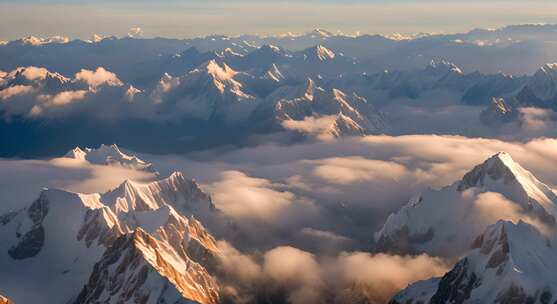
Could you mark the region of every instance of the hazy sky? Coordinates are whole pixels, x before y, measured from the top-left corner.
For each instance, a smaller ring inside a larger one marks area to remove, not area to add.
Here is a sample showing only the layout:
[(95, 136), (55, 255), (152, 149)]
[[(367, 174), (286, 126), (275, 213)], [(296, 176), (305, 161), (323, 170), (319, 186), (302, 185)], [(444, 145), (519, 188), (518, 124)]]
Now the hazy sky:
[(31, 35), (42, 36), (61, 35), (73, 38), (89, 38), (94, 34), (123, 36), (133, 27), (141, 27), (145, 36), (188, 37), (218, 33), (234, 35), (242, 33), (272, 34), (288, 32), (303, 32), (316, 28), (322, 28), (335, 31), (389, 34), (397, 32), (406, 34), (420, 32), (456, 32), (478, 27), (498, 27), (510, 24), (527, 23), (557, 23), (557, 0), (443, 0), (400, 0), (336, 1), (326, 0), (270, 1), (226, 0), (214, 1), (188, 0), (184, 1), (172, 0), (153, 1), (141, 0), (107, 0), (85, 1), (33, 0), (0, 0), (0, 40), (9, 40)]

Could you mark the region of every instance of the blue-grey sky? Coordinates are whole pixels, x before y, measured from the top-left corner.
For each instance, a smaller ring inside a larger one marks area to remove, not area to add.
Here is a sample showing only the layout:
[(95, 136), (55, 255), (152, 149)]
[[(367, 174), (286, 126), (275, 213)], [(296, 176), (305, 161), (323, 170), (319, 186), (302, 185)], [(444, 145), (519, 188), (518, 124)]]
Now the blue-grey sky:
[(222, 34), (235, 35), (243, 33), (264, 34), (275, 34), (289, 32), (304, 32), (316, 28), (322, 28), (334, 31), (388, 34), (394, 33), (441, 32), (447, 33), (465, 31), (476, 27), (491, 28), (520, 23), (557, 23), (557, 1), (553, 0), (393, 0), (346, 0), (342, 1), (322, 0), (264, 0), (260, 1), (248, 0), (165, 0), (159, 1), (135, 0), (98, 0), (94, 1), (44, 0), (0, 0), (0, 40), (10, 40), (30, 35), (41, 36), (63, 35), (72, 38), (89, 38), (94, 34), (123, 36), (133, 27), (140, 27), (145, 37), (159, 36), (183, 38), (211, 34)]

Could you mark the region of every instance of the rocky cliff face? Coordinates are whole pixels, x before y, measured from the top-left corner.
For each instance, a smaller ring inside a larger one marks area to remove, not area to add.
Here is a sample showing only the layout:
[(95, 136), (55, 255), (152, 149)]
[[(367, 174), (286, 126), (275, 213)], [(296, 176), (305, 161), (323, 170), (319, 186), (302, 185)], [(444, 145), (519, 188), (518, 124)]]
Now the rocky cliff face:
[(13, 304), (13, 302), (12, 302), (7, 298), (1, 295), (0, 296), (0, 304)]
[(208, 304), (217, 303), (218, 299), (218, 287), (215, 281), (202, 266), (182, 255), (166, 243), (162, 243), (140, 228), (131, 234), (125, 235), (118, 239), (104, 254), (100, 261), (96, 263), (88, 282), (74, 302), (75, 304), (90, 303), (184, 303), (204, 303)]
[(557, 268), (557, 256), (553, 248), (553, 242), (537, 230), (534, 226), (522, 222), (516, 223), (501, 221), (487, 228), (485, 232), (476, 238), (469, 253), (455, 265), (453, 269), (442, 277), (414, 284), (395, 296), (390, 303), (456, 303), (460, 304), (467, 303), (553, 303), (556, 299), (555, 294), (557, 286), (552, 278)]

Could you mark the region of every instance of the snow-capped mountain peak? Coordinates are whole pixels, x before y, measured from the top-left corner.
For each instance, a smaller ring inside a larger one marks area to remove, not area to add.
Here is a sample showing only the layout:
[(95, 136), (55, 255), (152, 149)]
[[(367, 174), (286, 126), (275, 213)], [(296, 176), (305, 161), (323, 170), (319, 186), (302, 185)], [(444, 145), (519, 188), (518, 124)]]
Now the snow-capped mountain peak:
[(333, 123), (326, 132), (334, 137), (349, 136), (362, 136), (366, 134), (366, 130), (365, 130), (352, 119), (349, 117), (341, 113), (339, 113)]
[(493, 97), (491, 101), (490, 105), (480, 113), (480, 120), (483, 124), (488, 125), (495, 125), (503, 123), (509, 123), (515, 121), (518, 117), (518, 112), (506, 102), (504, 98), (497, 98)]
[(210, 61), (206, 63), (203, 67), (204, 70), (216, 79), (218, 80), (225, 81), (232, 79), (237, 73), (225, 63), (224, 62), (221, 66), (214, 60), (210, 60)]
[[(218, 252), (215, 240), (196, 218), (210, 217), (200, 212), (214, 212), (209, 197), (200, 190), (195, 182), (186, 180), (182, 174), (177, 173), (164, 180), (148, 184), (126, 181), (115, 190), (102, 194), (83, 194), (54, 189), (43, 190), (38, 198), (27, 208), (0, 216), (0, 264), (2, 269), (17, 275), (9, 277), (0, 277), (0, 284), (10, 297), (19, 302), (40, 302), (36, 297), (45, 297), (57, 303), (88, 303), (98, 301), (133, 303), (155, 298), (164, 299), (169, 303), (216, 303), (218, 299), (218, 286), (205, 267), (214, 267), (214, 260)], [(37, 278), (37, 283), (20, 284), (30, 276)], [(34, 292), (30, 294), (24, 291), (31, 287)], [(105, 285), (109, 281), (119, 283)], [(53, 283), (45, 285), (45, 280)]]
[(79, 146), (67, 152), (64, 156), (66, 158), (70, 158), (88, 162), (92, 164), (100, 165), (119, 166), (131, 169), (149, 172), (158, 174), (151, 163), (146, 162), (133, 155), (129, 155), (121, 151), (119, 147), (115, 144), (109, 145), (101, 144), (98, 148), (94, 149), (90, 148), (81, 149)]
[(547, 64), (541, 67), (532, 77), (526, 87), (538, 98), (543, 101), (549, 100), (553, 98), (557, 95), (557, 62), (552, 64)]
[(12, 304), (14, 303), (7, 298), (1, 295), (0, 296), (0, 304)]
[(313, 79), (312, 79), (308, 77), (306, 80), (306, 88), (304, 96), (307, 100), (313, 100), (314, 98), (314, 93), (317, 87)]
[(451, 62), (444, 60), (432, 60), (428, 66), (427, 66), (426, 70), (432, 71), (441, 75), (444, 75), (449, 73), (462, 74), (463, 74), (462, 70), (455, 64)]
[(264, 54), (279, 54), (281, 53), (281, 49), (277, 46), (270, 44), (265, 44), (261, 46), (257, 51)]
[(44, 38), (33, 36), (28, 36), (18, 40), (17, 40), (13, 42), (19, 43), (23, 45), (39, 46), (41, 45), (54, 43), (57, 44), (62, 44), (67, 43), (71, 40), (67, 37), (59, 36), (55, 36)]
[(304, 53), (306, 60), (313, 61), (324, 61), (333, 60), (336, 56), (336, 54), (331, 50), (322, 45), (317, 45), (317, 46), (307, 49)]
[(550, 75), (554, 76), (553, 75), (557, 74), (557, 63), (548, 63), (546, 64), (540, 68), (540, 71), (546, 74)]
[(71, 80), (58, 73), (49, 71), (46, 68), (31, 66), (19, 67), (6, 74), (3, 81), (9, 86), (22, 85), (29, 85), (34, 84), (49, 91), (60, 88), (63, 84), (68, 84)]
[(127, 180), (119, 186), (101, 196), (100, 200), (117, 214), (135, 211), (142, 211), (155, 210), (165, 206), (171, 206), (183, 214), (191, 214), (203, 220), (209, 218), (214, 211), (215, 207), (212, 202), (210, 196), (203, 191), (195, 181), (188, 179), (180, 172), (174, 172), (169, 177), (155, 182), (147, 183), (143, 183)]
[[(449, 186), (438, 190), (430, 189), (417, 196), (397, 212), (389, 216), (381, 230), (374, 235), (381, 247), (403, 252), (414, 251), (438, 255), (457, 256), (463, 253), (468, 243), (495, 219), (522, 218), (535, 218), (544, 224), (552, 226), (555, 222), (557, 198), (551, 188), (541, 182), (529, 172), (513, 160), (509, 153), (499, 152), (465, 174), (462, 179)], [(490, 202), (489, 208), (501, 207), (515, 210), (511, 216), (507, 212), (489, 213), (489, 218), (485, 217), (485, 207), (482, 203), (487, 197)]]
[(276, 65), (274, 62), (264, 75), (263, 78), (266, 79), (271, 80), (275, 82), (279, 82), (285, 79), (284, 75), (282, 74)]
[(315, 29), (307, 34), (315, 38), (328, 38), (334, 35), (334, 34), (330, 32), (323, 29)]
[(525, 210), (532, 208), (532, 203), (536, 202), (542, 205), (549, 212), (554, 213), (557, 201), (553, 192), (549, 187), (538, 180), (535, 176), (513, 160), (510, 154), (504, 152), (500, 152), (487, 160), (482, 164), (477, 166), (463, 177), (458, 186), (460, 192), (472, 187), (489, 187), (489, 184), (498, 181), (505, 185), (508, 185), (521, 192), (511, 196), (517, 203), (523, 203)]

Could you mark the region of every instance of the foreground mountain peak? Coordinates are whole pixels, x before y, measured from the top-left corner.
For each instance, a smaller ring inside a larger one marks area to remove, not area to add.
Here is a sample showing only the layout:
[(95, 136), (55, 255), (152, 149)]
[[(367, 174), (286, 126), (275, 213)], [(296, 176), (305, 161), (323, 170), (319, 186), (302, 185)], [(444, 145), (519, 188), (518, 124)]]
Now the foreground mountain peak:
[(557, 266), (557, 255), (552, 247), (552, 242), (548, 239), (533, 226), (522, 221), (515, 224), (509, 221), (499, 221), (489, 227), (474, 240), (472, 250), (455, 265), (453, 269), (442, 277), (416, 283), (412, 285), (394, 297), (390, 303), (552, 303), (556, 300), (557, 284), (555, 284), (554, 274)]
[[(397, 212), (389, 216), (383, 227), (374, 237), (381, 248), (402, 252), (424, 252), (436, 255), (459, 256), (466, 250), (469, 243), (490, 224), (499, 219), (518, 218), (535, 218), (550, 226), (555, 225), (557, 197), (550, 188), (513, 160), (509, 153), (501, 152), (494, 155), (465, 174), (460, 181), (439, 190), (430, 189), (417, 196)], [(511, 208), (517, 211), (510, 215), (506, 212), (485, 214), (485, 207), (482, 202), (489, 198), (489, 208)]]
[[(196, 183), (186, 179), (180, 172), (160, 181), (148, 183), (127, 181), (114, 190), (106, 193), (83, 194), (54, 189), (44, 189), (36, 200), (27, 208), (0, 216), (0, 263), (5, 271), (15, 274), (10, 277), (0, 277), (0, 284), (15, 301), (34, 303), (39, 302), (35, 297), (45, 297), (56, 303), (90, 303), (95, 302), (144, 303), (145, 299), (164, 299), (165, 303), (216, 303), (218, 298), (218, 287), (206, 268), (213, 269), (218, 249), (215, 240), (197, 218), (210, 218), (216, 213), (209, 196), (201, 191)], [(35, 277), (37, 283), (29, 282), (30, 285), (14, 284), (9, 282), (23, 282), (30, 276)], [(34, 294), (27, 294), (24, 288), (33, 288)], [(69, 299), (74, 299), (82, 289), (77, 301)], [(45, 280), (53, 283), (45, 285)], [(52, 290), (56, 291), (55, 295), (50, 294)]]

